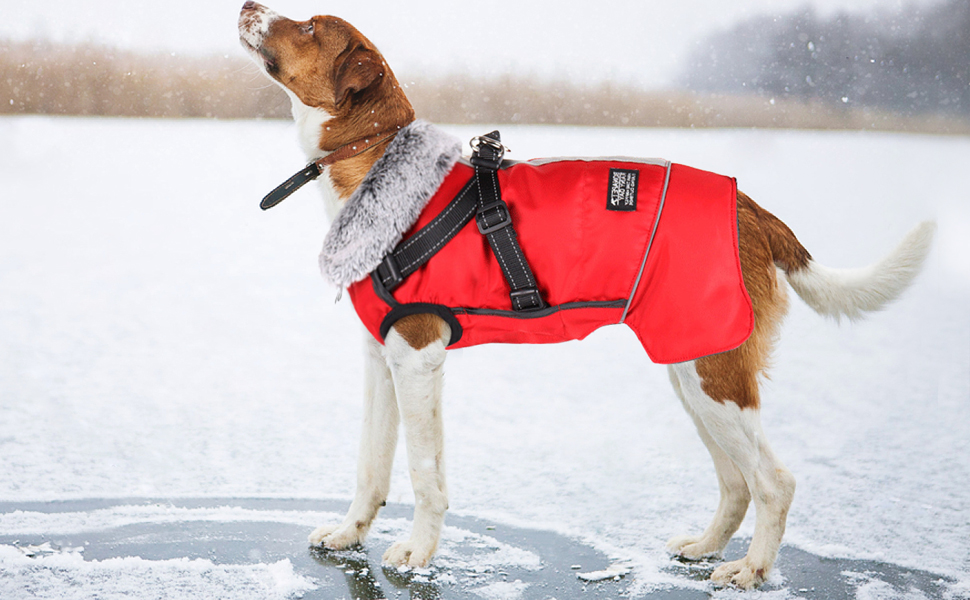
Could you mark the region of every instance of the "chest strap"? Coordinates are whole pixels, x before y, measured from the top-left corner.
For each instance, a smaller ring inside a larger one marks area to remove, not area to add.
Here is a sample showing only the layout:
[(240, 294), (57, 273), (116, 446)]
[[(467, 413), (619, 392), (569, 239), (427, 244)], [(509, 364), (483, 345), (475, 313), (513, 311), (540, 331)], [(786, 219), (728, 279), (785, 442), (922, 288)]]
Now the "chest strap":
[(542, 309), (546, 306), (539, 292), (535, 278), (518, 242), (508, 206), (502, 199), (497, 174), (505, 150), (497, 130), (486, 135), (474, 138), (471, 143), (473, 151), (470, 161), (475, 170), (475, 175), (444, 210), (428, 224), (388, 254), (376, 270), (377, 277), (388, 291), (397, 287), (404, 279), (422, 266), (462, 229), (474, 215), (479, 230), (487, 239), (510, 288), (511, 305), (515, 311), (529, 311)]

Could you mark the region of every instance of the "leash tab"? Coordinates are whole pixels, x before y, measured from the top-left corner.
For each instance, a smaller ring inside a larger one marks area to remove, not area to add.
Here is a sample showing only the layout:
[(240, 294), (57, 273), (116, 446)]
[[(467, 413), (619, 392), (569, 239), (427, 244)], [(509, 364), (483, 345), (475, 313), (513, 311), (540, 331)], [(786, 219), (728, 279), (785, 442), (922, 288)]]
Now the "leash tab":
[(339, 161), (355, 157), (393, 137), (408, 124), (396, 126), (385, 131), (342, 145), (323, 158), (317, 159), (308, 164), (305, 168), (291, 177), (263, 198), (259, 206), (264, 210), (271, 208), (281, 202), (307, 183), (319, 177), (323, 172), (325, 168)]
[(312, 161), (302, 170), (298, 172), (268, 194), (260, 201), (260, 209), (267, 210), (275, 206), (294, 193), (307, 183), (319, 177), (322, 172), (322, 170), (316, 161)]

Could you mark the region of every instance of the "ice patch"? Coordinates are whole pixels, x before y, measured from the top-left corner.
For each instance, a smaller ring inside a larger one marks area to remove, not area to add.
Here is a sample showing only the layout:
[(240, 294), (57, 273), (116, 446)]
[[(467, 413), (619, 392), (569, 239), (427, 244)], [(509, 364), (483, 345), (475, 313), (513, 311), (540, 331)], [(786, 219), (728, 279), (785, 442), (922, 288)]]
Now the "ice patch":
[[(190, 522), (248, 523), (271, 522), (305, 526), (309, 531), (315, 524), (340, 521), (342, 515), (326, 512), (266, 510), (259, 510), (230, 506), (211, 508), (189, 508), (151, 504), (147, 505), (124, 505), (82, 512), (56, 512), (16, 511), (0, 514), (0, 529), (6, 536), (39, 536), (44, 537), (102, 531), (133, 525), (156, 524), (171, 524), (175, 526)], [(455, 578), (457, 574), (493, 574), (510, 567), (531, 571), (542, 569), (542, 559), (535, 553), (500, 542), (493, 537), (446, 525), (443, 530), (439, 550), (432, 569), (403, 569), (414, 577), (445, 576)], [(411, 520), (400, 518), (380, 518), (371, 532), (368, 544), (388, 545), (407, 536), (411, 527)], [(50, 543), (29, 547), (33, 553), (40, 555), (51, 552)], [(347, 551), (348, 558), (354, 558), (354, 551)], [(472, 556), (467, 556), (470, 548)]]
[(255, 510), (229, 506), (213, 508), (186, 508), (153, 504), (149, 505), (125, 505), (91, 511), (51, 513), (28, 511), (15, 511), (8, 513), (0, 513), (0, 531), (7, 535), (65, 535), (104, 530), (138, 524), (154, 523), (158, 524), (200, 521), (219, 522), (262, 522), (267, 521), (312, 527), (314, 523), (340, 520), (342, 515), (324, 512)]
[(310, 579), (296, 574), (290, 561), (285, 559), (271, 564), (241, 565), (217, 565), (205, 559), (179, 559), (155, 561), (132, 557), (87, 561), (77, 552), (54, 553), (30, 558), (14, 546), (0, 546), (0, 597), (13, 598), (30, 589), (33, 597), (63, 600), (87, 600), (91, 598), (165, 598), (169, 600), (196, 600), (200, 598), (231, 598), (235, 600), (282, 600), (302, 597), (305, 592), (316, 589), (317, 585)]

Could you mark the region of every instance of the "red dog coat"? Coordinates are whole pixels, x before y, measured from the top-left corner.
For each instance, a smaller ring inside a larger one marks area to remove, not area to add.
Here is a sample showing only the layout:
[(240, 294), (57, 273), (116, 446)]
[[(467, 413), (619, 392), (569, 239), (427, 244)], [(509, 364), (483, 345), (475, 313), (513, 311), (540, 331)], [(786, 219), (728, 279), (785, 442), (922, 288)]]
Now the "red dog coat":
[[(488, 243), (472, 220), (428, 261), (390, 293), (372, 276), (349, 286), (350, 297), (364, 325), (380, 341), (396, 320), (408, 314), (433, 312), (445, 319), (453, 329), (449, 349), (487, 343), (550, 343), (583, 338), (602, 325), (625, 323), (634, 331), (651, 359), (659, 364), (681, 362), (737, 348), (753, 332), (752, 304), (743, 284), (739, 260), (735, 180), (678, 164), (620, 159), (561, 159), (504, 164), (498, 173), (502, 196), (508, 205), (521, 248), (531, 266), (547, 308), (530, 312), (512, 311), (508, 284)], [(405, 237), (405, 241), (442, 211), (473, 176), (473, 168), (463, 162), (456, 163)]]

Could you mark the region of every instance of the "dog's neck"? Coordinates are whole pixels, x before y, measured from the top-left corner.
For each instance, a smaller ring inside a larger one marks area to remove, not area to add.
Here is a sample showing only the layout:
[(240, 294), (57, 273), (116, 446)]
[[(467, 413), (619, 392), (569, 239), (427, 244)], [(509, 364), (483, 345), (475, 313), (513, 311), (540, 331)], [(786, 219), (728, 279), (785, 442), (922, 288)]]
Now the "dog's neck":
[(325, 277), (338, 288), (343, 288), (367, 276), (402, 238), (404, 233), (415, 223), (424, 207), (434, 194), (461, 155), (461, 145), (458, 139), (419, 119), (404, 128), (383, 149), (337, 213), (325, 238), (319, 264)]
[[(289, 93), (293, 117), (297, 127), (300, 144), (309, 161), (315, 160), (326, 156), (340, 147), (364, 138), (371, 133), (380, 133), (399, 126), (403, 127), (414, 121), (415, 116), (413, 108), (394, 76), (388, 69), (384, 78), (375, 88), (362, 97), (349, 100), (344, 107), (338, 107), (338, 114), (332, 115), (322, 109), (305, 105), (295, 94)], [(342, 207), (357, 189), (377, 160), (383, 155), (393, 138), (389, 138), (360, 154), (340, 161), (327, 167), (317, 182), (324, 199), (327, 216), (332, 222)]]

